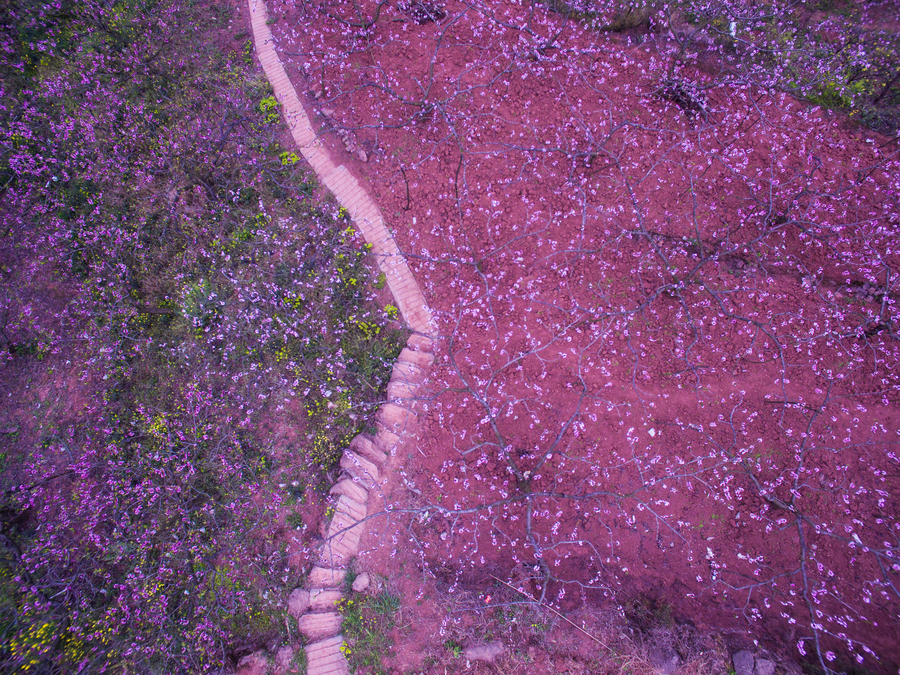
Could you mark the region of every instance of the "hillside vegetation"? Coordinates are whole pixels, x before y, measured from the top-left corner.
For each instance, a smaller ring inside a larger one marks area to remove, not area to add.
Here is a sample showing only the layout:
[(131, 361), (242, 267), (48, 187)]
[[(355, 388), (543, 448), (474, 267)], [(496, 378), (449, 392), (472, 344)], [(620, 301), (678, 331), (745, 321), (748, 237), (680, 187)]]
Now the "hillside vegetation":
[(227, 6), (176, 2), (28, 2), (6, 4), (0, 41), (0, 211), (3, 215), (0, 242), (0, 389), (3, 399), (0, 445), (0, 669), (4, 672), (198, 672), (235, 662), (240, 655), (286, 631), (283, 597), (299, 581), (323, 506), (323, 494), (343, 445), (369, 421), (403, 337), (391, 310), (375, 303), (378, 281), (370, 276), (365, 250), (336, 204), (317, 200), (321, 192), (290, 149), (279, 145), (280, 113)]

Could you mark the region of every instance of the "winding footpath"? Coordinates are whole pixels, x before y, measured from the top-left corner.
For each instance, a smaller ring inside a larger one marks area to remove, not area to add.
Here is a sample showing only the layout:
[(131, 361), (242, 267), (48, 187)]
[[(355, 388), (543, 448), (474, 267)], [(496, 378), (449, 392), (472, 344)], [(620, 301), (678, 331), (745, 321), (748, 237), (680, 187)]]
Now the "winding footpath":
[(350, 214), (352, 221), (370, 245), (401, 315), (413, 333), (394, 366), (388, 389), (388, 401), (379, 408), (374, 436), (359, 434), (339, 460), (343, 475), (330, 490), (338, 499), (318, 562), (309, 573), (305, 587), (292, 593), (292, 600), (299, 617), (299, 628), (308, 640), (306, 648), (308, 675), (349, 675), (349, 666), (344, 651), (344, 640), (341, 634), (341, 616), (335, 605), (343, 598), (344, 581), (349, 564), (357, 554), (367, 518), (385, 510), (387, 503), (382, 489), (389, 469), (389, 461), (412, 436), (416, 415), (413, 409), (416, 395), (434, 358), (436, 344), (434, 322), (422, 292), (393, 237), (387, 229), (381, 213), (368, 192), (343, 164), (336, 164), (317, 134), (275, 50), (264, 0), (248, 0), (253, 36), (257, 54), (295, 143), (318, 177)]

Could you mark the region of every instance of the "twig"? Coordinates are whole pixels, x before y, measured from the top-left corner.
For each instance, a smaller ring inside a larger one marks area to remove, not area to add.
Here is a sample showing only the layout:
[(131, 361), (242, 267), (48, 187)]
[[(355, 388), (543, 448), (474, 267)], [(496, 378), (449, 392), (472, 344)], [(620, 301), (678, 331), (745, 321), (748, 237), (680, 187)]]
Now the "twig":
[(613, 651), (608, 646), (599, 639), (592, 635), (559, 612), (550, 606), (539, 601), (529, 594), (512, 586), (506, 582), (493, 575), (490, 575), (492, 578), (511, 589), (527, 598), (539, 606), (549, 610), (557, 616), (565, 621), (592, 640), (608, 651)]

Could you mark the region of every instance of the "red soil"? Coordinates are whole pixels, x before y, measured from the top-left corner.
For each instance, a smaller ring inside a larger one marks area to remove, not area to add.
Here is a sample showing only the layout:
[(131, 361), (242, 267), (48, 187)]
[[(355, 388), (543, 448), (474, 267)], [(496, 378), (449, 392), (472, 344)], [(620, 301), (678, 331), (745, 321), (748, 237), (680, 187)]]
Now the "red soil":
[[(538, 50), (563, 22), (538, 8), (501, 2), (484, 9), (450, 2), (443, 22), (418, 25), (392, 6), (385, 6), (376, 25), (365, 32), (313, 10), (273, 3), (273, 33), (298, 91), (322, 83), (335, 128), (345, 128), (373, 160), (355, 167), (366, 178), (440, 321), (445, 348), (433, 370), (420, 447), (406, 469), (432, 519), (414, 529), (425, 565), (451, 565), (456, 579), (478, 584), (525, 568), (527, 589), (563, 606), (640, 594), (662, 598), (697, 625), (749, 632), (795, 655), (833, 652), (887, 673), (900, 661), (895, 634), (898, 624), (898, 350), (896, 301), (898, 161), (896, 145), (796, 101), (695, 68), (679, 75), (709, 86), (707, 114), (691, 116), (655, 93), (669, 63), (665, 38), (639, 45), (567, 24), (550, 50)], [(330, 3), (330, 13), (357, 22), (345, 3)]]

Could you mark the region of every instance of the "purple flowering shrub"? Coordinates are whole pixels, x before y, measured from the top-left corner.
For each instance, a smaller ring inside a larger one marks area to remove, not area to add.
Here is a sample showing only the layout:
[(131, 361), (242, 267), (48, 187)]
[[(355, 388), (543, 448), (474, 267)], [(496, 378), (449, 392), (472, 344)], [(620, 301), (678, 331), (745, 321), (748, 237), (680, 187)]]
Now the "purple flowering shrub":
[[(349, 439), (368, 424), (404, 335), (376, 303), (366, 253), (335, 204), (314, 201), (315, 184), (279, 143), (280, 123), (263, 80), (247, 69), (223, 9), (166, 2), (12, 3), (0, 37), (0, 184), (3, 236), (0, 240), (0, 337), (6, 390), (19, 380), (67, 378), (73, 404), (38, 414), (6, 395), (5, 416), (16, 425), (1, 435), (0, 669), (11, 672), (195, 672), (221, 667), (284, 630), (278, 594), (299, 576), (278, 538), (285, 510), (297, 495), (284, 492), (283, 475), (299, 478), (311, 501)], [(284, 449), (266, 435), (273, 421), (302, 430), (310, 442)]]

